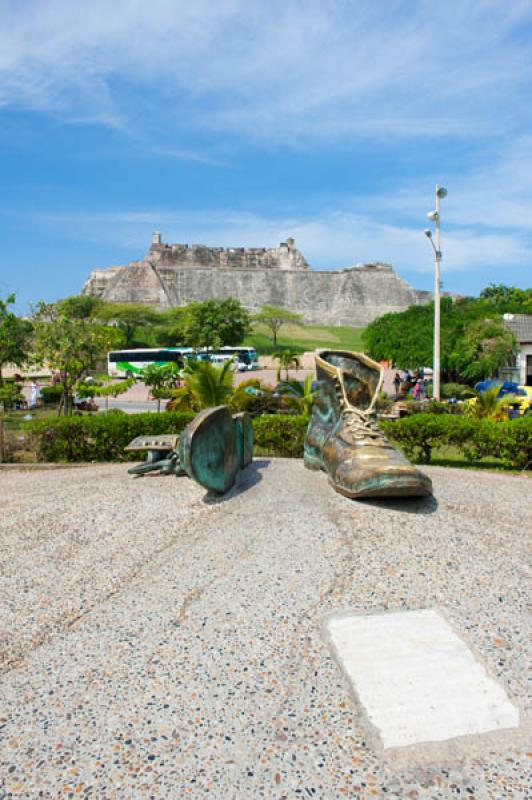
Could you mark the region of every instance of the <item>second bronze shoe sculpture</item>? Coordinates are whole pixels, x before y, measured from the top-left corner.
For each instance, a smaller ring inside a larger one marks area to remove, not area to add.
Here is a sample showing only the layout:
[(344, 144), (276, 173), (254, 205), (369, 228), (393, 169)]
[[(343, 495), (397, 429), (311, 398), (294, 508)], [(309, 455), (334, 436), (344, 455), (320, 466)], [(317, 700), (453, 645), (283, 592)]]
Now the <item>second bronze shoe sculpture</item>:
[(426, 496), (432, 493), (431, 480), (409, 462), (404, 455), (389, 443), (377, 425), (375, 407), (383, 379), (383, 371), (380, 365), (362, 354), (348, 351), (319, 350), (316, 354), (316, 368), (318, 388), (304, 445), (304, 463), (308, 469), (322, 469), (328, 473), (329, 481), (335, 490), (351, 498), (410, 496)]

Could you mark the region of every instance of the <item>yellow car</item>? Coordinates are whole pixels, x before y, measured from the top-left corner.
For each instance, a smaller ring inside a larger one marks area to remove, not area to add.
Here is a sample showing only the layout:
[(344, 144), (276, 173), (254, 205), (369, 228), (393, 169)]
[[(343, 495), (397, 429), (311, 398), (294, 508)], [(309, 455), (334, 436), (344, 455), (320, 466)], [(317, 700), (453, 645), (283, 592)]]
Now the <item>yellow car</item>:
[[(500, 382), (492, 381), (486, 381), (474, 387), (481, 395), (486, 391), (492, 390), (497, 386), (501, 387), (497, 399), (497, 407), (493, 407), (493, 413), (485, 415), (496, 420), (501, 421), (524, 415), (532, 412), (532, 387), (526, 386), (519, 386), (515, 384), (504, 384)], [(464, 401), (463, 405), (466, 413), (476, 417), (475, 409), (478, 399), (475, 397)]]

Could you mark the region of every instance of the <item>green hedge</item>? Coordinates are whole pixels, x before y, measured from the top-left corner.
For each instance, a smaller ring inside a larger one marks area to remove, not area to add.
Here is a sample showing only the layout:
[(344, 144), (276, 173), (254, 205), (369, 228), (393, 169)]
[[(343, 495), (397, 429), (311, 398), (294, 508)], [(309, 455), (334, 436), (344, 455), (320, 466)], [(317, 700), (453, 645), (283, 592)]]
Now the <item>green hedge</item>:
[(304, 440), (310, 417), (304, 415), (264, 414), (253, 419), (253, 424), (255, 444), (266, 454), (274, 456), (293, 457), (302, 457)]
[[(35, 439), (35, 447), (39, 461), (50, 462), (85, 462), (139, 460), (139, 453), (125, 453), (124, 448), (135, 436), (165, 433), (180, 433), (195, 415), (191, 413), (166, 412), (162, 413), (127, 414), (120, 411), (112, 411), (105, 414), (60, 418), (33, 423), (29, 426)], [(300, 457), (303, 452), (303, 442), (309, 417), (277, 414), (257, 416), (253, 421), (256, 446), (266, 454), (279, 456)]]
[(409, 458), (422, 463), (430, 463), (433, 448), (446, 445), (457, 446), (469, 460), (476, 460), (488, 457), (500, 459), (506, 466), (519, 469), (532, 468), (532, 416), (528, 415), (508, 422), (500, 422), (457, 416), (450, 414), (416, 414), (394, 422), (382, 421), (381, 426), (386, 435), (403, 449)]
[[(384, 420), (380, 425), (387, 436), (402, 448), (412, 460), (424, 463), (430, 463), (433, 448), (448, 445), (456, 446), (469, 459), (498, 458), (507, 466), (519, 469), (532, 468), (532, 415), (506, 422), (497, 422), (447, 414), (426, 414), (420, 413), (393, 422)], [(120, 411), (112, 411), (106, 414), (53, 419), (31, 424), (39, 460), (49, 462), (67, 461), (72, 462), (113, 461), (138, 460), (138, 453), (126, 454), (123, 449), (135, 436), (165, 433), (180, 433), (194, 416), (190, 413), (167, 412), (158, 414), (150, 413), (128, 415)], [(309, 417), (282, 414), (264, 415), (253, 418), (255, 444), (260, 452), (272, 456), (301, 457)]]
[(34, 436), (38, 460), (46, 462), (82, 462), (139, 460), (138, 453), (125, 453), (124, 448), (135, 436), (168, 433), (180, 433), (195, 415), (191, 413), (152, 413), (130, 414), (114, 409), (106, 414), (66, 417), (34, 423), (30, 426)]

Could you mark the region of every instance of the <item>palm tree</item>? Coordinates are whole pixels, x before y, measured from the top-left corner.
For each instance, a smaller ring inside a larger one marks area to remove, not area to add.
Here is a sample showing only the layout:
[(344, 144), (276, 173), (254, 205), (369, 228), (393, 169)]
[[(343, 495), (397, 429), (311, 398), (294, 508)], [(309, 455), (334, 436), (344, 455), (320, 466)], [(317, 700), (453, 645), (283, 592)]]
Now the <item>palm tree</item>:
[(316, 394), (316, 390), (312, 388), (314, 380), (312, 373), (305, 378), (303, 382), (296, 380), (287, 380), (283, 381), (276, 387), (276, 391), (281, 394), (291, 398), (303, 414), (310, 415)]
[(273, 358), (279, 361), (279, 365), (277, 373), (277, 380), (281, 380), (281, 370), (285, 369), (285, 380), (289, 380), (289, 368), (300, 369), (300, 363), (297, 351), (289, 350), (290, 349), (284, 349), (274, 353)]
[(484, 419), (501, 419), (505, 417), (505, 413), (511, 396), (499, 397), (500, 389), (500, 385), (496, 385), (482, 392), (477, 392), (475, 397), (467, 402), (467, 413), (475, 418)]
[(168, 410), (177, 411), (198, 411), (203, 409), (225, 404), (233, 394), (233, 380), (232, 361), (226, 361), (220, 368), (206, 361), (189, 361), (185, 369), (184, 386), (175, 390), (170, 401), (167, 405)]

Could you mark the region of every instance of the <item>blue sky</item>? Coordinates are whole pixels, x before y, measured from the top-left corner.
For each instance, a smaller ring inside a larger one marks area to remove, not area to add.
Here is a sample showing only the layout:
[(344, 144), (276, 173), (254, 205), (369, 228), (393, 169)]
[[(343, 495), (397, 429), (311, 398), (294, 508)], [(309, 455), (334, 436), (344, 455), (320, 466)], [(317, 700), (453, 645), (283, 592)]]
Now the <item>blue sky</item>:
[(164, 241), (233, 246), (274, 246), (291, 234), (314, 268), (339, 268), (366, 261), (387, 261), (417, 288), (432, 289), (432, 251), (422, 233), (437, 182), (449, 188), (442, 210), (443, 279), (445, 290), (474, 294), (490, 282), (532, 285), (532, 5), (529, 0), (447, 0), (446, 4), (413, 0), (268, 0), (150, 0), (91, 0), (91, 4), (63, 0), (0, 0), (0, 292), (17, 291), (20, 309), (40, 299), (52, 300), (79, 291), (91, 268), (125, 263), (144, 256), (153, 230), (161, 230)]

